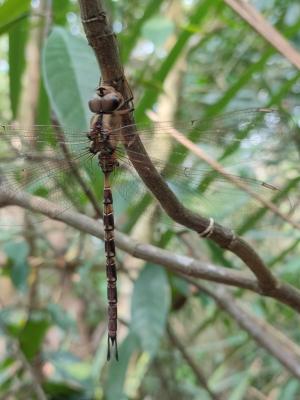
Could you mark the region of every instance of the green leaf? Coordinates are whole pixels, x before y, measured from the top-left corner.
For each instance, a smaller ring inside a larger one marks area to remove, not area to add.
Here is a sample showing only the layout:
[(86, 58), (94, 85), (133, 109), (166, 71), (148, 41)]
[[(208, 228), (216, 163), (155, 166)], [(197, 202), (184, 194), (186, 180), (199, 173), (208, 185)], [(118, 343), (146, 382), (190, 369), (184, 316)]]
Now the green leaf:
[[(99, 375), (100, 377), (102, 371), (105, 367), (107, 363), (107, 337), (108, 336), (104, 335), (103, 336), (99, 343), (93, 358), (91, 366), (91, 375), (93, 379), (94, 385), (95, 386), (96, 386), (99, 380)], [(121, 350), (122, 348), (122, 344), (120, 348)], [(123, 359), (123, 355), (122, 353), (122, 357)]]
[(5, 389), (7, 389), (8, 386), (10, 381), (15, 374), (15, 369), (14, 367), (16, 362), (15, 359), (9, 356), (10, 357), (3, 358), (0, 363), (0, 393), (4, 393)]
[(58, 394), (63, 394), (59, 392), (61, 392), (72, 390), (80, 391), (83, 389), (90, 391), (92, 387), (91, 374), (91, 367), (89, 363), (81, 361), (79, 358), (68, 352), (61, 351), (53, 353), (44, 355), (46, 356), (48, 362), (54, 366), (53, 374), (51, 376), (49, 380), (51, 383), (52, 389)]
[(173, 33), (174, 29), (174, 23), (168, 19), (164, 16), (160, 15), (153, 18), (145, 23), (143, 27), (143, 36), (147, 39), (153, 42), (155, 47), (162, 46), (168, 37)]
[(44, 84), (42, 80), (40, 80), (40, 85), (39, 96), (37, 112), (36, 117), (36, 121), (37, 125), (49, 125), (51, 124), (50, 111), (49, 101), (47, 93), (45, 89)]
[[(260, 219), (267, 213), (268, 209), (266, 208), (262, 208), (255, 212), (256, 213), (251, 213), (249, 216), (241, 225), (237, 230), (237, 234), (241, 235), (243, 234), (253, 226), (254, 226), (256, 222)], [(289, 180), (285, 186), (277, 193), (273, 196), (272, 201), (275, 204), (282, 198), (288, 194), (291, 190), (292, 189), (298, 185), (300, 178), (300, 177), (296, 177), (296, 178)]]
[(12, 25), (20, 20), (20, 19), (27, 18), (30, 8), (30, 0), (6, 0), (0, 8), (0, 34), (5, 33)]
[(120, 347), (119, 352), (119, 360), (118, 362), (114, 360), (110, 361), (110, 365), (108, 379), (105, 388), (106, 400), (114, 400), (116, 399), (121, 400), (126, 400), (127, 396), (125, 395), (123, 390), (127, 371), (131, 355), (137, 349), (138, 345), (138, 340), (135, 335), (130, 333), (125, 339)]
[(93, 395), (93, 384), (91, 376), (91, 367), (90, 363), (82, 361), (80, 358), (66, 351), (61, 351), (57, 352), (44, 354), (44, 357), (53, 368), (51, 375), (49, 375), (47, 382), (43, 385), (48, 394), (51, 394), (53, 399), (70, 399), (77, 400), (94, 398)]
[(251, 373), (249, 372), (244, 372), (239, 378), (239, 382), (235, 387), (235, 388), (232, 393), (228, 398), (228, 400), (240, 400), (245, 399), (245, 396), (248, 389), (251, 383)]
[(64, 128), (84, 130), (88, 128), (91, 114), (88, 108), (88, 101), (92, 96), (95, 89), (99, 81), (99, 70), (94, 55), (84, 39), (73, 36), (63, 28), (55, 27), (48, 38), (45, 45), (43, 53), (42, 62), (43, 77), (46, 90), (50, 99), (51, 105), (57, 117), (59, 122)]
[(154, 103), (160, 93), (157, 89), (158, 85), (163, 83), (169, 73), (177, 60), (181, 54), (188, 40), (194, 32), (187, 28), (189, 26), (199, 25), (203, 20), (207, 14), (211, 6), (215, 6), (211, 1), (207, 0), (200, 3), (193, 11), (191, 15), (186, 28), (184, 28), (178, 37), (175, 44), (166, 58), (161, 65), (158, 71), (154, 74), (153, 79), (153, 83), (156, 87), (154, 88), (152, 87), (146, 91), (140, 101), (135, 113), (135, 118), (140, 121), (146, 109), (150, 109)]
[(27, 258), (29, 250), (28, 244), (24, 241), (20, 241), (18, 242), (10, 242), (4, 246), (4, 250), (8, 258), (9, 270), (10, 276), (13, 283), (17, 289), (21, 290), (25, 290), (27, 287), (27, 280), (29, 267), (28, 265)]
[(122, 52), (122, 56), (123, 62), (127, 62), (127, 61), (132, 50), (141, 36), (141, 32), (145, 24), (151, 17), (153, 15), (157, 12), (160, 6), (161, 6), (162, 0), (157, 0), (155, 1), (149, 0), (147, 5), (142, 16), (136, 20), (134, 24), (129, 27), (129, 35), (124, 37), (124, 39), (121, 38), (122, 44), (123, 44), (121, 48)]
[(150, 353), (153, 356), (156, 352), (158, 348), (160, 340), (164, 332), (168, 313), (170, 305), (170, 290), (169, 285), (165, 271), (163, 269), (151, 264), (147, 264), (140, 274), (135, 284), (133, 293), (131, 315), (131, 331), (133, 332), (139, 337), (141, 344), (143, 350)]
[(172, 285), (172, 291), (173, 295), (177, 293), (181, 294), (182, 296), (187, 297), (190, 295), (190, 288), (188, 282), (181, 278), (175, 275), (171, 275), (170, 277), (170, 281)]
[(25, 355), (29, 360), (33, 358), (37, 353), (40, 349), (45, 335), (50, 325), (50, 322), (47, 314), (43, 312), (38, 312), (36, 311), (31, 313), (29, 318), (20, 333), (19, 338), (20, 347)]
[(67, 314), (65, 310), (58, 304), (54, 303), (51, 303), (47, 305), (47, 309), (52, 318), (53, 322), (62, 329), (66, 331), (70, 329), (75, 328), (76, 324), (69, 314)]
[(70, 1), (68, 0), (53, 0), (53, 4), (52, 7), (53, 11), (54, 23), (58, 25), (65, 25), (67, 21), (67, 12), (69, 11), (70, 7)]
[(23, 19), (14, 25), (9, 31), (9, 72), (10, 94), (11, 105), (13, 116), (13, 118), (16, 118), (17, 114), (18, 105), (21, 92), (21, 87), (22, 81), (21, 81), (25, 66), (25, 47), (27, 39), (28, 29), (28, 19)]
[(152, 199), (150, 195), (149, 194), (145, 194), (140, 200), (139, 202), (134, 204), (134, 206), (130, 206), (128, 210), (130, 217), (129, 221), (127, 222), (125, 227), (121, 230), (125, 233), (129, 233), (135, 225), (145, 210), (149, 205), (150, 204)]
[[(287, 247), (269, 261), (268, 263), (268, 267), (271, 268), (276, 265), (276, 264), (281, 263), (281, 265), (285, 265), (282, 261), (291, 254), (296, 254), (296, 250), (299, 246), (300, 248), (300, 238), (298, 238)], [(293, 274), (295, 274), (296, 272), (297, 275), (294, 275), (294, 277), (297, 276), (296, 277), (300, 276), (298, 274), (298, 269), (296, 266), (296, 268), (293, 272)], [(284, 267), (284, 273), (285, 271), (285, 266)]]
[(295, 400), (299, 398), (299, 394), (300, 386), (299, 381), (295, 379), (289, 379), (287, 384), (281, 389), (281, 393), (279, 394), (278, 398), (290, 400)]
[(86, 397), (83, 391), (79, 388), (72, 382), (62, 381), (60, 382), (48, 381), (43, 384), (43, 387), (45, 391), (49, 397), (49, 399), (63, 399), (78, 400), (87, 399), (91, 397)]
[(25, 325), (26, 321), (26, 314), (24, 311), (9, 309), (11, 308), (2, 308), (0, 311), (0, 330), (3, 334), (11, 336), (14, 338), (18, 338), (21, 330), (22, 330)]

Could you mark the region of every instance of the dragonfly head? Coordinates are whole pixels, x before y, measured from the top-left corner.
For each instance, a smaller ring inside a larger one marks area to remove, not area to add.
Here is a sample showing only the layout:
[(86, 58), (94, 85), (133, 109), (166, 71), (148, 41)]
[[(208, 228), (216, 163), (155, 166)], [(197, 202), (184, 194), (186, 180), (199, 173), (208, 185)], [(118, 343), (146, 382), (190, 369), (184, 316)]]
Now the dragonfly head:
[(89, 107), (91, 111), (97, 114), (110, 114), (117, 110), (123, 106), (124, 102), (123, 96), (118, 92), (111, 86), (107, 85), (102, 85), (97, 88), (95, 96), (89, 101)]

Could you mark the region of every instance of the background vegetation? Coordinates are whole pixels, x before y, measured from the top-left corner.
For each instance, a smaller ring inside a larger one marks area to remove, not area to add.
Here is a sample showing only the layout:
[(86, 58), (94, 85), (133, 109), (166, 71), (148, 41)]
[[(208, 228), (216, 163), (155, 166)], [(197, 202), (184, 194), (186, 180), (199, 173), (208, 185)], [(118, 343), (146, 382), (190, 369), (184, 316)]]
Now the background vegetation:
[[(106, 284), (103, 241), (55, 221), (44, 221), (37, 224), (0, 230), (0, 266), (1, 331), (0, 388), (1, 398), (10, 399), (32, 398), (67, 399), (230, 399), (298, 399), (300, 395), (299, 374), (300, 358), (298, 317), (293, 309), (276, 301), (240, 288), (233, 289), (214, 283), (197, 289), (181, 278), (152, 263), (143, 263), (119, 250), (120, 361), (106, 363)], [(297, 217), (299, 168), (290, 153), (291, 132), (298, 134), (300, 74), (296, 67), (222, 1), (140, 1), (106, 1), (106, 6), (118, 39), (122, 60), (135, 97), (135, 116), (138, 122), (145, 122), (147, 110), (152, 109), (164, 120), (214, 118), (225, 112), (251, 107), (274, 107), (292, 116), (294, 124), (288, 125), (280, 154), (274, 155), (274, 165), (285, 160), (285, 175), (279, 179), (293, 202)], [(39, 1), (8, 0), (0, 3), (0, 118), (3, 124), (16, 121), (29, 129), (34, 124), (52, 124), (53, 113), (63, 128), (87, 130), (90, 118), (87, 103), (99, 81), (99, 68), (83, 34), (77, 1), (68, 0)], [(116, 197), (119, 230), (141, 241), (151, 242), (159, 247), (232, 269), (244, 269), (243, 264), (208, 241), (199, 239), (196, 235), (158, 222), (155, 229), (148, 229), (147, 212), (141, 199), (133, 198), (129, 195)], [(294, 286), (299, 287), (299, 233), (288, 224), (275, 225), (263, 214), (258, 215), (258, 226), (245, 225), (243, 232), (275, 275)], [(251, 4), (297, 49), (300, 45), (300, 6), (298, 1), (263, 0)], [(77, 198), (77, 210), (93, 217), (90, 205), (77, 186), (64, 194), (71, 200)], [(101, 202), (101, 176), (88, 182)], [(9, 214), (18, 219), (24, 215), (14, 208), (2, 208), (0, 218)], [(263, 337), (281, 353), (280, 358), (263, 342)], [(289, 350), (293, 356), (291, 362), (282, 360)], [(235, 204), (229, 196), (226, 203)], [(241, 227), (248, 216), (243, 215)], [(192, 201), (187, 192), (186, 199)]]

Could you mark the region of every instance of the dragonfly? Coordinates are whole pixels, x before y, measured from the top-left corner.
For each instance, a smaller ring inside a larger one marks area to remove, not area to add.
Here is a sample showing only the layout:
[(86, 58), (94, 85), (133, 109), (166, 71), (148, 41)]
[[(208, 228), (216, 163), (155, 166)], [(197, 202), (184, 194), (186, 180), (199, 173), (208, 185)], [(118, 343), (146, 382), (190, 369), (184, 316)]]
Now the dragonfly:
[[(248, 109), (225, 114), (217, 118), (204, 120), (195, 120), (188, 122), (153, 122), (122, 126), (122, 116), (131, 111), (121, 94), (111, 86), (103, 85), (98, 88), (95, 96), (88, 104), (93, 115), (90, 129), (86, 132), (64, 129), (57, 125), (37, 126), (29, 130), (11, 125), (2, 125), (0, 132), (0, 192), (9, 196), (20, 195), (27, 192), (61, 203), (63, 210), (78, 204), (74, 188), (80, 200), (82, 191), (92, 205), (97, 217), (102, 217), (104, 229), (104, 243), (106, 263), (108, 310), (108, 346), (107, 359), (111, 359), (111, 349), (114, 349), (115, 357), (118, 361), (117, 330), (117, 274), (115, 242), (114, 238), (115, 222), (112, 189), (112, 184), (123, 198), (138, 202), (147, 191), (144, 184), (140, 181), (132, 164), (137, 163), (144, 164), (146, 157), (144, 153), (133, 150), (137, 135), (151, 155), (150, 160), (176, 194), (182, 190), (190, 208), (195, 207), (195, 211), (199, 211), (199, 198), (201, 192), (207, 199), (207, 204), (216, 209), (215, 202), (211, 201), (220, 191), (223, 207), (227, 191), (231, 196), (244, 191), (239, 185), (235, 186), (234, 182), (243, 184), (263, 198), (282, 198), (290, 206), (290, 199), (286, 191), (280, 187), (286, 182), (285, 172), (291, 168), (282, 150), (283, 146), (290, 147), (289, 160), (297, 159), (297, 151), (289, 118), (284, 114), (272, 109)], [(225, 172), (221, 173), (191, 154), (177, 142), (172, 139), (170, 132), (175, 129), (187, 135), (196, 143), (201, 143), (206, 152), (221, 162), (225, 167)], [(259, 204), (259, 198), (247, 195), (243, 201), (246, 214), (256, 209), (262, 208), (265, 204)], [(100, 169), (103, 175), (103, 211), (99, 206), (98, 200), (87, 181), (97, 188), (99, 184)], [(236, 200), (229, 212), (230, 216), (243, 208), (236, 196)], [(262, 178), (265, 174), (270, 180), (259, 179), (256, 175), (261, 172)], [(1, 221), (0, 226), (5, 226), (6, 222)], [(67, 193), (72, 185), (72, 193)], [(278, 173), (280, 163), (282, 171)], [(238, 149), (239, 156), (235, 157)], [(244, 173), (239, 175), (236, 171)]]

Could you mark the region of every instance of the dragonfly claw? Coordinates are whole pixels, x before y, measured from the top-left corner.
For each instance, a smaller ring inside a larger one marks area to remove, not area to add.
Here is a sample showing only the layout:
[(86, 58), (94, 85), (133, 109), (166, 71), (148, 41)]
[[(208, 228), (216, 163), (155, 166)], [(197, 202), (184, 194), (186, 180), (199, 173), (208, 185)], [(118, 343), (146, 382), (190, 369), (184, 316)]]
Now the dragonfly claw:
[(108, 336), (108, 340), (107, 355), (107, 361), (109, 361), (111, 356), (111, 353), (110, 346), (113, 347), (111, 348), (115, 347), (115, 357), (116, 361), (119, 361), (118, 352), (117, 340), (116, 337), (112, 337)]

